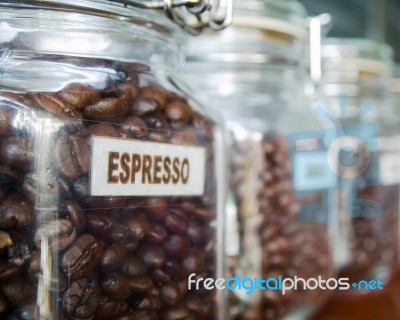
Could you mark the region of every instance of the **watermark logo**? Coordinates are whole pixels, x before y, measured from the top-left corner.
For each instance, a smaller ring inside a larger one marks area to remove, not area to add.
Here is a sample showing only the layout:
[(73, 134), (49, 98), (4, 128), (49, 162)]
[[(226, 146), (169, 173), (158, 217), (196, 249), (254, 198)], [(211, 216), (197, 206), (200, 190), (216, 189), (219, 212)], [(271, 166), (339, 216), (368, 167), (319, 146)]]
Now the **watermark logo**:
[(316, 290), (331, 291), (337, 290), (346, 291), (353, 289), (367, 291), (384, 290), (383, 281), (379, 280), (372, 280), (368, 281), (362, 280), (351, 284), (349, 278), (335, 278), (323, 279), (320, 275), (316, 278), (303, 279), (303, 278), (295, 276), (294, 278), (285, 278), (281, 276), (264, 279), (260, 276), (253, 278), (248, 277), (242, 278), (237, 276), (226, 279), (222, 278), (215, 279), (211, 278), (203, 278), (199, 277), (193, 272), (188, 278), (188, 290), (198, 290), (202, 289), (211, 290), (217, 290), (244, 291), (246, 295), (250, 295), (254, 292), (258, 290), (264, 291), (268, 290), (273, 291), (277, 291), (284, 295), (291, 291), (295, 291), (299, 290), (306, 291), (312, 291)]
[(340, 95), (339, 100), (339, 116), (333, 116), (321, 105), (316, 108), (316, 113), (327, 121), (331, 123), (332, 127), (319, 130), (291, 133), (287, 137), (292, 176), (293, 192), (298, 195), (311, 194), (315, 193), (320, 194), (321, 202), (303, 204), (298, 215), (299, 220), (305, 222), (315, 222), (328, 221), (332, 211), (332, 193), (336, 190), (345, 190), (348, 196), (349, 205), (354, 209), (349, 211), (355, 216), (375, 216), (380, 214), (380, 203), (365, 199), (358, 199), (357, 190), (361, 187), (380, 185), (380, 178), (378, 144), (375, 123), (368, 121), (368, 114), (373, 111), (373, 106), (369, 103), (359, 108), (357, 112), (353, 112), (354, 107), (349, 107), (346, 95)]

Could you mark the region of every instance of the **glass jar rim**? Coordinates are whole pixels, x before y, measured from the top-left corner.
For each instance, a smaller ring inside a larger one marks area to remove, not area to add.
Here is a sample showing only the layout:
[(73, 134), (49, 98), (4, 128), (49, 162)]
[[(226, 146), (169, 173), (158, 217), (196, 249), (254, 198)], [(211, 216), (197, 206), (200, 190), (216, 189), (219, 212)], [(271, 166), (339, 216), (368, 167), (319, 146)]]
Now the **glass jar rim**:
[(236, 0), (234, 8), (233, 26), (253, 28), (268, 31), (273, 31), (298, 38), (302, 39), (307, 37), (308, 31), (308, 15), (304, 6), (296, 0), (289, 0), (285, 1), (279, 0)]
[(72, 2), (68, 0), (21, 0), (17, 1), (13, 0), (6, 0), (4, 1), (0, 1), (0, 8), (4, 7), (7, 9), (27, 9), (32, 10), (36, 9), (45, 10), (50, 10), (90, 15), (128, 22), (135, 24), (148, 25), (150, 28), (167, 35), (175, 36), (177, 32), (181, 31), (179, 27), (166, 17), (164, 13), (156, 10), (145, 9), (125, 5), (122, 1), (102, 0), (81, 0)]
[(351, 64), (357, 67), (362, 71), (378, 73), (390, 73), (390, 71), (394, 62), (394, 50), (388, 44), (380, 43), (370, 39), (360, 38), (327, 38), (322, 41), (321, 55), (323, 60), (338, 60), (343, 66)]

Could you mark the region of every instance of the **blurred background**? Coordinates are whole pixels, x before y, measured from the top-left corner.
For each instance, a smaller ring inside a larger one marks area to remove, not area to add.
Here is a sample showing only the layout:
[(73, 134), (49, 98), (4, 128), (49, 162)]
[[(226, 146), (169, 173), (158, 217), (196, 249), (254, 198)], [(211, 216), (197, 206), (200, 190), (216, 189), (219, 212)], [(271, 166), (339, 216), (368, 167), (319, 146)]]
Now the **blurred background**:
[(400, 0), (337, 0), (333, 1), (329, 0), (299, 0), (304, 4), (311, 15), (315, 15), (327, 12), (332, 13), (334, 20), (334, 26), (329, 36), (336, 37), (365, 37), (390, 44), (395, 50), (396, 56), (396, 62), (400, 64)]

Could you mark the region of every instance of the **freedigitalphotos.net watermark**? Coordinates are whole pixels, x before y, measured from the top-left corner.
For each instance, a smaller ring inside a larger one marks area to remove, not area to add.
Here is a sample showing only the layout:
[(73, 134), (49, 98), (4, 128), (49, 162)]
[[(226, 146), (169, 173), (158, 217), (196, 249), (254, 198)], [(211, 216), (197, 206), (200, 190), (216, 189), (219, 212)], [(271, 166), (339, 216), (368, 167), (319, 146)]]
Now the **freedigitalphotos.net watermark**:
[(248, 295), (252, 294), (255, 290), (267, 291), (265, 290), (276, 291), (280, 291), (282, 295), (286, 295), (290, 291), (295, 291), (300, 290), (307, 291), (322, 290), (335, 291), (333, 290), (347, 291), (352, 289), (369, 291), (384, 290), (383, 281), (379, 280), (363, 280), (351, 283), (349, 278), (335, 278), (323, 279), (320, 275), (316, 278), (303, 279), (303, 278), (295, 276), (294, 278), (285, 278), (282, 276), (264, 279), (260, 276), (253, 278), (242, 278), (237, 276), (226, 279), (222, 278), (215, 279), (211, 278), (198, 278), (196, 274), (192, 273), (188, 278), (188, 290), (198, 290), (202, 289), (211, 290), (224, 290), (226, 289), (231, 291), (242, 290)]

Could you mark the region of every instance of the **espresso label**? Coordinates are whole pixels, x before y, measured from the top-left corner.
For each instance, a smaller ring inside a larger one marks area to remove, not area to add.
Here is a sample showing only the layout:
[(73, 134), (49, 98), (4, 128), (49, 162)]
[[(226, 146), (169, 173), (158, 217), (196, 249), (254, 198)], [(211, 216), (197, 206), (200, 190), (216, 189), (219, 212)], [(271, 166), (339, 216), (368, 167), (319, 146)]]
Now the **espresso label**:
[(91, 184), (90, 188), (92, 196), (198, 196), (204, 193), (206, 155), (205, 149), (200, 147), (186, 146), (112, 138), (94, 136), (92, 140), (91, 169)]

